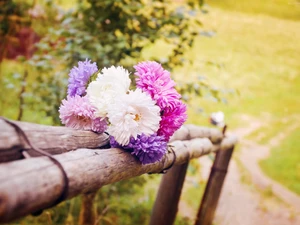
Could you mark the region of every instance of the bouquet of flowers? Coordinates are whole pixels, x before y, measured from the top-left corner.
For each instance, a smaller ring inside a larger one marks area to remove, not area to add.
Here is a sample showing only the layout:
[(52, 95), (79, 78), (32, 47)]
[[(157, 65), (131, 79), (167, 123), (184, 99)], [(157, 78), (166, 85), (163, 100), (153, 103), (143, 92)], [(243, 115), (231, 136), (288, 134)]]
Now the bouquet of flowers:
[(100, 133), (105, 132), (109, 133), (111, 147), (122, 148), (129, 151), (139, 159), (142, 164), (154, 163), (160, 160), (167, 151), (167, 143), (175, 131), (180, 128), (187, 118), (186, 109), (186, 105), (180, 100), (181, 96), (175, 89), (175, 83), (171, 78), (169, 72), (162, 67), (159, 63), (152, 61), (141, 62), (134, 66), (135, 72), (135, 80), (136, 86), (135, 90), (131, 88), (131, 84), (130, 73), (121, 66), (115, 67), (104, 68), (99, 72), (96, 64), (88, 60), (78, 62), (78, 67), (73, 67), (69, 74), (68, 94), (67, 98), (63, 100), (59, 109), (60, 117), (63, 124), (76, 129), (89, 130)]

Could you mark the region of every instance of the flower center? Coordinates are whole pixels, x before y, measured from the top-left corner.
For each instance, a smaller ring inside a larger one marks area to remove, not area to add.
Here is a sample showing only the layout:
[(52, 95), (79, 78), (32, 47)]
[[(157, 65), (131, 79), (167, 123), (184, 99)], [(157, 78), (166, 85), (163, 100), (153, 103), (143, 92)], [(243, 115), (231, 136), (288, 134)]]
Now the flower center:
[(89, 118), (82, 116), (77, 115), (77, 120), (84, 122), (84, 123), (88, 122)]
[(110, 84), (105, 84), (107, 85), (103, 85), (104, 92), (105, 91), (107, 91), (112, 89), (112, 85)]
[(134, 120), (138, 122), (141, 118), (141, 116), (139, 114), (135, 114), (135, 116)]

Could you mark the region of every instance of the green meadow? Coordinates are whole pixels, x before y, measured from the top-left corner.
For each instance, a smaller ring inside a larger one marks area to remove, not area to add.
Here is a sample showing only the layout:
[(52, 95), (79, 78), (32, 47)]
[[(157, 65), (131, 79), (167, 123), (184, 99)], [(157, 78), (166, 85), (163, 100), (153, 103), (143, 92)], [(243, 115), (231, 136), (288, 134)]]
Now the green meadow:
[(269, 159), (260, 162), (261, 167), (266, 173), (267, 175), (283, 184), (291, 190), (300, 195), (300, 181), (299, 183), (300, 175), (300, 159), (299, 148), (300, 132), (300, 128), (294, 132), (287, 138), (282, 142), (280, 146), (274, 148), (271, 155)]
[[(228, 0), (223, 1), (211, 0), (205, 8), (209, 13), (202, 15), (203, 29), (208, 33), (212, 33), (212, 37), (202, 36), (198, 37), (194, 47), (186, 56), (194, 60), (194, 65), (186, 65), (182, 68), (176, 69), (174, 75), (178, 81), (197, 81), (200, 77), (206, 82), (220, 90), (220, 98), (225, 100), (217, 102), (208, 95), (201, 98), (194, 97), (189, 104), (189, 123), (209, 126), (208, 119), (211, 112), (220, 111), (224, 112), (229, 129), (233, 130), (239, 127), (249, 127), (252, 122), (257, 121), (262, 125), (245, 138), (260, 144), (268, 145), (271, 140), (281, 133), (285, 133), (283, 143), (278, 146), (272, 148), (271, 157), (261, 162), (261, 168), (265, 173), (291, 190), (299, 194), (300, 164), (299, 157), (300, 139), (295, 137), (300, 128), (300, 4), (294, 1), (273, 1), (244, 1), (234, 4), (234, 1)], [(168, 51), (168, 47), (163, 43), (159, 43), (150, 49), (150, 54), (164, 53)], [(290, 133), (289, 131), (290, 126), (297, 126)], [(250, 119), (244, 121), (245, 117)]]
[[(227, 103), (217, 103), (204, 99), (194, 99), (191, 104), (189, 122), (203, 124), (208, 124), (206, 117), (212, 112), (221, 110), (225, 113), (227, 122), (230, 128), (250, 126), (251, 120), (245, 122), (241, 118), (246, 115), (261, 123), (261, 128), (252, 132), (247, 138), (261, 144), (268, 145), (270, 140), (280, 133), (285, 133), (284, 142), (272, 149), (270, 158), (261, 162), (261, 167), (265, 173), (300, 195), (299, 181), (300, 177), (300, 165), (299, 156), (300, 140), (299, 136), (300, 122), (300, 5), (294, 6), (287, 1), (277, 1), (275, 7), (272, 1), (244, 1), (235, 5), (229, 1), (210, 1), (212, 6), (208, 8), (209, 13), (203, 16), (204, 30), (216, 32), (214, 37), (199, 37), (194, 48), (187, 56), (195, 59), (195, 65), (178, 70), (178, 77), (189, 74), (193, 80), (200, 75), (206, 76), (209, 83), (216, 86), (235, 90), (235, 94), (224, 94), (228, 101)], [(204, 117), (200, 117), (196, 107), (204, 108)], [(297, 127), (289, 133), (290, 126)]]

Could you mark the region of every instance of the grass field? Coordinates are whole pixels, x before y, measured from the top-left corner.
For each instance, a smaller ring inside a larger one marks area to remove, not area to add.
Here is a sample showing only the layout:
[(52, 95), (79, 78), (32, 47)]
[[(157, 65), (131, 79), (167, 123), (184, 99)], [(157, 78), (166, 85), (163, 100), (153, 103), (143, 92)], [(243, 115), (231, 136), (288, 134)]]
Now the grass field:
[[(261, 129), (251, 134), (248, 138), (262, 144), (268, 144), (269, 140), (277, 134), (283, 132), (295, 123), (300, 125), (300, 41), (300, 36), (299, 7), (291, 8), (287, 11), (279, 5), (282, 10), (295, 16), (292, 20), (289, 16), (285, 19), (275, 13), (271, 17), (272, 7), (266, 13), (260, 13), (247, 9), (237, 12), (235, 7), (218, 2), (210, 8), (208, 15), (203, 16), (204, 29), (217, 32), (213, 38), (199, 37), (193, 50), (188, 56), (196, 60), (194, 67), (186, 67), (177, 71), (178, 79), (189, 74), (191, 78), (196, 80), (198, 75), (205, 75), (210, 83), (220, 87), (232, 88), (241, 93), (228, 97), (228, 104), (216, 103), (203, 99), (194, 100), (191, 105), (189, 113), (189, 122), (198, 123), (208, 125), (207, 116), (213, 111), (221, 110), (225, 113), (230, 129), (243, 125), (239, 118), (246, 114), (259, 119), (263, 125)], [(294, 161), (300, 156), (299, 149), (300, 144), (299, 131), (295, 130), (282, 145), (272, 150), (272, 156), (268, 159), (261, 163), (263, 171), (273, 178), (297, 193), (299, 193), (300, 161)], [(198, 107), (205, 109), (202, 118), (197, 112)]]
[(203, 18), (206, 30), (216, 30), (216, 36), (212, 38), (199, 38), (193, 50), (188, 56), (196, 60), (196, 64), (191, 68), (183, 68), (179, 73), (188, 73), (183, 71), (189, 71), (191, 75), (191, 79), (196, 79), (199, 73), (206, 75), (211, 83), (217, 86), (232, 88), (238, 90), (240, 94), (230, 98), (228, 105), (220, 104), (213, 104), (204, 100), (196, 102), (209, 111), (215, 110), (220, 107), (220, 109), (225, 111), (228, 116), (243, 113), (259, 116), (263, 113), (267, 113), (271, 117), (283, 118), (295, 114), (299, 113), (299, 101), (300, 89), (298, 88), (300, 84), (300, 65), (299, 61), (300, 55), (300, 46), (299, 42), (300, 34), (300, 23), (293, 21), (283, 20), (267, 16), (254, 16), (246, 14), (215, 9), (211, 9), (210, 13)]
[(300, 195), (300, 162), (299, 146), (300, 134), (300, 128), (283, 141), (281, 145), (273, 149), (272, 154), (268, 160), (261, 161), (260, 165), (266, 173), (268, 175), (272, 178), (278, 181), (286, 186), (291, 190)]
[(234, 11), (243, 12), (248, 13), (253, 15), (262, 14), (280, 18), (285, 19), (296, 20), (300, 20), (300, 0), (262, 0), (264, 1), (259, 0), (245, 1), (225, 0), (205, 0), (209, 5), (227, 10)]

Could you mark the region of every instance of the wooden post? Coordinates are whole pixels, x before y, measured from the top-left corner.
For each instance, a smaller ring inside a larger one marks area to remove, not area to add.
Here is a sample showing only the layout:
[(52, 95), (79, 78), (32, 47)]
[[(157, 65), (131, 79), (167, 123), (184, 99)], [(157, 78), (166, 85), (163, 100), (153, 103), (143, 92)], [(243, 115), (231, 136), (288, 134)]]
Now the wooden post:
[(153, 209), (150, 222), (150, 225), (170, 225), (174, 222), (178, 208), (178, 204), (180, 197), (188, 165), (188, 162), (183, 164), (174, 166), (164, 175), (160, 185), (156, 200)]
[(197, 216), (196, 220), (195, 225), (210, 225), (212, 224), (215, 212), (218, 202), (227, 170), (233, 151), (234, 147), (219, 150), (216, 154), (216, 157), (213, 164), (207, 185), (205, 191)]
[(94, 204), (94, 200), (96, 196), (97, 192), (90, 192), (92, 193), (83, 194), (81, 197), (82, 201), (81, 206), (79, 220), (79, 224), (82, 225), (93, 225), (95, 222), (95, 215)]

